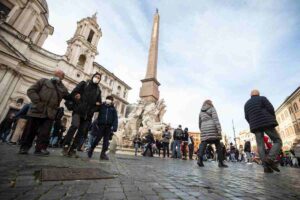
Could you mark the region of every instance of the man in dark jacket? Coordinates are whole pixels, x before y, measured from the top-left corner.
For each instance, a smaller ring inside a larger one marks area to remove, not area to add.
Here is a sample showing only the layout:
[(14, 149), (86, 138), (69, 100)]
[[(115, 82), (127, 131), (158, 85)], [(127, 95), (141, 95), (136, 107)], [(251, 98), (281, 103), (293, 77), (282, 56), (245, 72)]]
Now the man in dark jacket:
[(146, 156), (148, 149), (150, 152), (150, 157), (153, 157), (153, 153), (152, 146), (155, 142), (154, 137), (151, 131), (151, 129), (149, 129), (147, 135), (145, 136), (146, 142), (147, 143), (146, 146), (145, 150), (143, 154), (143, 156)]
[(101, 153), (100, 158), (102, 160), (109, 160), (108, 156), (106, 154), (107, 149), (108, 151), (109, 144), (109, 140), (111, 140), (113, 135), (113, 132), (116, 132), (118, 128), (118, 117), (117, 112), (114, 106), (113, 101), (114, 100), (112, 96), (107, 96), (105, 102), (100, 106), (99, 113), (97, 120), (97, 123), (93, 123), (93, 125), (91, 133), (95, 138), (92, 143), (91, 146), (88, 151), (88, 157), (91, 158), (93, 154), (93, 152), (95, 148), (101, 140), (103, 137), (103, 144)]
[(167, 157), (169, 157), (169, 147), (171, 136), (171, 134), (168, 127), (166, 127), (164, 133), (163, 131), (162, 139), (163, 155), (164, 159), (166, 156), (166, 151), (167, 153)]
[[(274, 170), (279, 172), (280, 171), (274, 161), (276, 156), (279, 152), (282, 146), (282, 141), (276, 129), (275, 128), (278, 124), (276, 118), (274, 108), (265, 96), (260, 96), (259, 90), (253, 90), (251, 93), (251, 97), (246, 103), (244, 107), (245, 117), (248, 122), (250, 126), (250, 130), (255, 134), (256, 138), (259, 155), (262, 161), (265, 173), (272, 173)], [(264, 140), (264, 132), (268, 135), (273, 142), (273, 146), (268, 156), (265, 155)]]
[[(99, 107), (101, 103), (101, 91), (99, 85), (101, 78), (101, 74), (95, 73), (92, 77), (92, 79), (86, 82), (84, 81), (80, 82), (74, 89), (71, 94), (74, 99), (75, 105), (73, 109), (71, 125), (64, 139), (64, 147), (62, 152), (64, 156), (72, 156), (76, 155), (75, 150), (79, 144), (80, 140), (87, 137), (88, 129), (91, 123), (94, 113)], [(77, 133), (74, 139), (73, 138), (77, 130)]]
[(35, 150), (35, 155), (49, 155), (47, 148), (49, 141), (50, 132), (53, 122), (58, 114), (57, 111), (62, 99), (68, 99), (69, 94), (67, 89), (62, 82), (64, 76), (64, 72), (60, 70), (55, 70), (54, 77), (49, 80), (44, 78), (38, 81), (27, 90), (27, 94), (30, 99), (32, 103), (27, 114), (29, 117), (21, 139), (21, 145), (19, 153), (22, 154), (27, 154), (31, 146), (36, 135), (37, 135)]
[(180, 124), (177, 129), (174, 130), (173, 137), (174, 142), (173, 144), (172, 157), (175, 158), (181, 158), (181, 151), (180, 146), (181, 148), (181, 143), (183, 135), (183, 132), (182, 127)]
[(188, 132), (188, 128), (185, 128), (183, 133), (182, 140), (182, 150), (183, 158), (182, 158), (183, 160), (187, 160), (187, 152), (188, 140), (189, 136)]

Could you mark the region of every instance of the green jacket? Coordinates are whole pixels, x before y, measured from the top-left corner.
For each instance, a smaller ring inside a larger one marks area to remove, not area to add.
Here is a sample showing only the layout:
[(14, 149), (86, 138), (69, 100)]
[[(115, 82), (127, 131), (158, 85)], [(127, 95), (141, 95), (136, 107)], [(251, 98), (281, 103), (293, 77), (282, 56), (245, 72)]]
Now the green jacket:
[[(57, 83), (55, 83), (51, 80), (45, 79), (44, 78), (39, 80), (27, 90), (27, 94), (30, 99), (32, 103), (32, 105), (30, 109), (27, 114), (27, 115), (31, 117), (44, 118), (48, 118), (54, 120), (56, 116), (58, 107), (59, 107), (62, 100), (68, 98), (69, 94), (68, 90), (67, 89), (63, 84), (61, 81)], [(56, 84), (57, 88), (56, 90), (55, 86)]]

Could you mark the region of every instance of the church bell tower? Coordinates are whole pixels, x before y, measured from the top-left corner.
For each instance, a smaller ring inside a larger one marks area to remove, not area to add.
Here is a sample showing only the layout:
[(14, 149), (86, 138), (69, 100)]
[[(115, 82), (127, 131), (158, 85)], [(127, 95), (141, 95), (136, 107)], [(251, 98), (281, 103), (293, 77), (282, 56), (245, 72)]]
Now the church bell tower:
[(97, 47), (99, 40), (102, 36), (101, 28), (98, 26), (96, 12), (92, 17), (88, 17), (81, 20), (77, 23), (77, 27), (76, 31), (74, 35), (71, 39), (67, 41), (68, 46), (67, 51), (65, 55), (68, 61), (76, 67), (82, 69), (85, 73), (92, 74), (93, 63), (96, 55), (98, 55)]

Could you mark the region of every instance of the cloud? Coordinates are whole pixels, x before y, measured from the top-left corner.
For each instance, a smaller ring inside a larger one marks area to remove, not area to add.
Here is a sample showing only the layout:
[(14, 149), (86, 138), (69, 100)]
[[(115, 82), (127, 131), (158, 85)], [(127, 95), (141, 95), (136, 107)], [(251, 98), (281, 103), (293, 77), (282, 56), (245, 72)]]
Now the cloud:
[(249, 97), (250, 89), (257, 88), (273, 102), (276, 108), (299, 84), (300, 44), (300, 20), (299, 13), (300, 5), (294, 1), (184, 1), (175, 0), (171, 4), (167, 1), (122, 1), (118, 0), (110, 1), (99, 1), (93, 0), (83, 1), (64, 1), (52, 0), (48, 2), (50, 10), (50, 22), (55, 28), (54, 35), (47, 40), (45, 48), (63, 55), (66, 48), (65, 41), (72, 37), (75, 30), (77, 21), (98, 11), (98, 21), (101, 27), (103, 34), (98, 46), (99, 56), (95, 59), (118, 76), (133, 88), (129, 95), (129, 101), (133, 103), (137, 100), (141, 84), (140, 80), (145, 77), (152, 24), (152, 18), (156, 8), (158, 8), (161, 16), (158, 67), (158, 78), (161, 84), (160, 90), (161, 97), (166, 100), (167, 110), (164, 120), (175, 126), (181, 124), (194, 131), (198, 131), (198, 116), (202, 102), (206, 99), (212, 99), (219, 114), (223, 129), (227, 133), (232, 135), (232, 129), (231, 120), (234, 119), (237, 131), (247, 129), (248, 125), (244, 119), (243, 108), (245, 102)]

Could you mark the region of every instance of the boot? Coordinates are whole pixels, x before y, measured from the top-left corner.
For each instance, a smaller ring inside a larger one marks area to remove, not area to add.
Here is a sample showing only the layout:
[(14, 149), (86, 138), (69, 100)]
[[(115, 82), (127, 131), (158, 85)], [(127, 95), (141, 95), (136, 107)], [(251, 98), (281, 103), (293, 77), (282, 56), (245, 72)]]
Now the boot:
[(273, 170), (272, 169), (268, 167), (264, 167), (264, 173), (273, 173)]
[(89, 148), (87, 154), (89, 159), (90, 158), (91, 158), (93, 154), (93, 149), (91, 147), (90, 150)]
[(275, 163), (272, 159), (268, 158), (265, 158), (263, 162), (264, 163), (265, 163), (268, 168), (270, 168), (275, 171), (280, 172), (279, 168), (277, 167), (277, 163)]
[(74, 149), (70, 149), (67, 156), (75, 158), (79, 158), (79, 156), (77, 155), (75, 150)]
[(22, 155), (27, 154), (28, 154), (29, 149), (27, 148), (21, 147), (18, 153), (20, 154), (24, 154)]
[(199, 167), (204, 167), (203, 160), (204, 159), (199, 157), (197, 163)]
[(45, 149), (40, 149), (42, 150), (35, 150), (34, 155), (39, 156), (47, 156), (51, 153)]
[(62, 155), (65, 156), (69, 155), (68, 154), (69, 148), (68, 146), (64, 146), (62, 151)]
[(109, 158), (105, 153), (101, 153), (100, 158), (100, 160), (109, 160)]
[(228, 166), (223, 163), (223, 161), (219, 161), (218, 167), (223, 168), (227, 168)]

